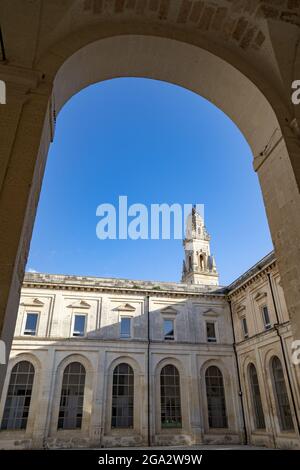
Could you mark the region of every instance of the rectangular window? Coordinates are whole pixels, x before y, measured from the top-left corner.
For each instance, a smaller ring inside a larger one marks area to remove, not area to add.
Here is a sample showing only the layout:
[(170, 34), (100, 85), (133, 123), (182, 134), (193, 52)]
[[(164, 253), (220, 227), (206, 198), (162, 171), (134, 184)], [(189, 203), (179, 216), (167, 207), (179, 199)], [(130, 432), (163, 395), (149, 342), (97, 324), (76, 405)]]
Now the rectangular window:
[(121, 317), (120, 332), (121, 339), (122, 338), (130, 338), (131, 336), (131, 318), (129, 317)]
[(38, 313), (27, 313), (26, 320), (25, 328), (24, 331), (24, 335), (28, 335), (35, 336), (37, 331)]
[(267, 306), (263, 306), (262, 309), (263, 320), (265, 329), (267, 330), (271, 328), (271, 324), (269, 315), (268, 308)]
[(164, 319), (164, 339), (167, 340), (174, 340), (174, 320), (172, 319)]
[(215, 342), (217, 341), (215, 327), (215, 323), (213, 322), (208, 322), (207, 321), (206, 326), (207, 342)]
[(86, 316), (81, 314), (75, 314), (74, 318), (73, 335), (75, 337), (83, 337), (85, 334), (85, 330)]
[(244, 316), (241, 320), (242, 324), (242, 328), (243, 334), (245, 339), (249, 337), (247, 322), (245, 317)]

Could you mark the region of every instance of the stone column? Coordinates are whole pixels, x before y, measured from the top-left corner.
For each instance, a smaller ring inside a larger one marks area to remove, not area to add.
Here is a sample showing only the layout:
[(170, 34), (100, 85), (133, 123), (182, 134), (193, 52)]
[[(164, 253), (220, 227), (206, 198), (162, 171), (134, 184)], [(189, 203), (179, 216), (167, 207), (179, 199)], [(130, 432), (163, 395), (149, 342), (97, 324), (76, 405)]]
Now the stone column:
[(43, 365), (39, 375), (38, 387), (40, 388), (39, 399), (36, 410), (36, 414), (32, 438), (33, 440), (33, 448), (42, 448), (47, 445), (47, 439), (49, 435), (53, 398), (54, 386), (56, 377), (55, 358), (55, 346), (50, 347), (46, 352), (43, 351), (39, 358)]
[(200, 372), (197, 365), (197, 355), (195, 351), (191, 351), (191, 363), (190, 386), (190, 391), (191, 395), (190, 404), (190, 411), (191, 428), (195, 444), (201, 444), (203, 441), (204, 426), (203, 425), (203, 417), (201, 411), (200, 404), (200, 400), (202, 400), (201, 392), (201, 388), (199, 388), (199, 378)]
[(99, 348), (99, 353), (97, 358), (95, 371), (96, 377), (94, 377), (95, 390), (93, 394), (92, 413), (90, 425), (90, 443), (92, 447), (100, 447), (104, 427), (104, 423), (102, 422), (103, 414), (103, 406), (105, 405), (103, 400), (105, 383), (104, 384), (105, 370), (105, 348)]
[[(49, 87), (39, 86), (39, 77), (34, 72), (1, 66), (1, 79), (6, 81), (7, 95), (6, 104), (0, 106), (0, 248), (0, 339), (6, 343), (7, 361), (9, 354), (15, 327), (20, 291), (31, 238), (32, 231), (50, 138), (49, 111), (48, 103), (50, 94)], [(6, 365), (0, 365), (0, 393), (2, 389), (6, 371)]]
[[(266, 150), (264, 154), (259, 156), (254, 159), (254, 168), (258, 174), (262, 191), (271, 233), (277, 258), (282, 284), (295, 338), (300, 339), (300, 194), (295, 175), (285, 141), (279, 133), (277, 139), (273, 141), (272, 147)], [(292, 137), (290, 129), (286, 131), (286, 141), (295, 147), (295, 137)], [(297, 148), (300, 159), (300, 149), (298, 142)]]

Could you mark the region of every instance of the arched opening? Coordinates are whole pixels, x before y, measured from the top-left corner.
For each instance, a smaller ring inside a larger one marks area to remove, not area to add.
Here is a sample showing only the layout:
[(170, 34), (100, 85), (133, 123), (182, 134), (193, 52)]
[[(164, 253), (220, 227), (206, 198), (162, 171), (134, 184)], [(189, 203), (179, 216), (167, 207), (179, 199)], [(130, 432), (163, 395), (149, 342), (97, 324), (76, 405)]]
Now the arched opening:
[(260, 391), (257, 373), (256, 368), (252, 362), (248, 368), (249, 377), (251, 390), (253, 409), (254, 413), (255, 429), (265, 429), (265, 422), (263, 409), (262, 404)]
[(275, 355), (271, 360), (271, 368), (275, 398), (279, 423), (281, 431), (290, 431), (294, 430), (294, 426), (291, 411), (289, 399), (287, 391), (285, 379), (283, 370), (282, 365), (280, 359)]
[[(189, 250), (184, 250), (179, 240), (162, 241), (138, 240), (134, 243), (98, 239), (95, 229), (100, 218), (95, 213), (100, 202), (112, 203), (118, 212), (118, 194), (128, 195), (128, 205), (133, 202), (146, 202), (149, 214), (152, 201), (162, 203), (172, 201), (180, 203), (199, 200), (204, 202), (207, 227), (212, 239), (211, 248), (216, 260), (221, 285), (227, 285), (272, 249), (262, 200), (256, 175), (252, 170), (250, 149), (242, 135), (231, 120), (215, 106), (189, 90), (161, 81), (136, 78), (120, 78), (97, 83), (79, 92), (65, 105), (56, 122), (56, 137), (49, 154), (27, 268), (34, 271), (68, 273), (86, 276), (115, 277), (175, 282), (180, 281), (181, 261), (184, 256), (187, 271), (196, 271), (213, 271), (213, 261), (203, 246), (198, 247), (192, 257)], [(219, 193), (226, 194), (227, 204), (236, 210), (227, 212), (220, 203)], [(198, 187), (198, 174), (211, 174)], [(259, 221), (259, 228), (253, 235), (252, 226)], [(179, 184), (165, 184), (175, 177)], [(153, 261), (157, 256), (161, 260), (159, 267)], [(218, 191), (211, 191), (212, 179)], [(253, 250), (247, 250), (250, 244), (256, 245)], [(233, 239), (233, 230), (240, 235)], [(217, 135), (222, 135), (222, 139), (216, 140)], [(76, 318), (85, 318), (77, 313)], [(237, 219), (235, 211), (241, 213)]]
[[(119, 35), (115, 32), (115, 37), (100, 39), (92, 28), (72, 44), (71, 36), (61, 43), (61, 53), (56, 55), (51, 51), (40, 59), (38, 67), (45, 72), (40, 85), (45, 93), (34, 96), (24, 108), (22, 118), (24, 123), (31, 116), (35, 116), (36, 123), (31, 123), (30, 134), (26, 127), (19, 126), (19, 140), (26, 138), (32, 141), (32, 147), (15, 145), (16, 154), (7, 173), (8, 181), (17, 169), (21, 153), (28, 171), (18, 178), (20, 204), (11, 207), (11, 186), (5, 187), (2, 194), (3, 214), (1, 220), (7, 237), (3, 243), (1, 265), (6, 267), (3, 273), (5, 292), (1, 299), (1, 317), (6, 312), (3, 334), (10, 346), (15, 318), (10, 312), (17, 312), (18, 292), (22, 277), (41, 181), (49, 143), (54, 134), (55, 117), (65, 102), (75, 93), (91, 83), (119, 76), (141, 76), (163, 80), (183, 86), (205, 97), (223, 110), (238, 125), (251, 147), (254, 157), (254, 165), (259, 174), (274, 244), (276, 249), (284, 288), (290, 293), (287, 299), (292, 315), (296, 312), (295, 308), (299, 300), (297, 283), (290, 282), (288, 274), (291, 270), (291, 258), (297, 267), (297, 256), (285, 257), (284, 246), (299, 246), (289, 241), (294, 235), (294, 243), (298, 238), (298, 230), (294, 230), (292, 236), (281, 222), (288, 217), (279, 217), (278, 206), (282, 214), (289, 212), (297, 214), (297, 204), (293, 204), (293, 197), (296, 193), (296, 187), (285, 144), (281, 134), (281, 126), (273, 109), (284, 118), (286, 110), (279, 99), (275, 102), (276, 93), (269, 92), (267, 99), (257, 86), (263, 84), (258, 80), (251, 81), (246, 75), (221, 58), (217, 51), (213, 53), (194, 45), (168, 38), (136, 35)], [(279, 175), (286, 177), (286, 192), (280, 194), (282, 205), (275, 196)], [(272, 178), (271, 167), (273, 163), (276, 178)], [(287, 172), (282, 171), (283, 166), (287, 168)], [(271, 97), (275, 101), (270, 105)]]
[(227, 418), (225, 397), (225, 393), (222, 373), (218, 367), (214, 366), (209, 366), (205, 373), (206, 393), (207, 394), (208, 418), (209, 428), (227, 428)]
[(5, 405), (1, 426), (1, 430), (15, 430), (26, 429), (29, 413), (32, 393), (35, 370), (32, 364), (27, 361), (20, 361), (12, 368), (10, 379)]
[(82, 424), (83, 410), (84, 396), (86, 372), (84, 366), (78, 362), (72, 362), (64, 369), (62, 384), (58, 420), (57, 429), (80, 429)]
[(199, 260), (199, 264), (200, 270), (203, 270), (204, 268), (204, 256), (201, 254), (200, 253)]
[(134, 373), (132, 367), (126, 363), (121, 363), (114, 368), (113, 375), (112, 400), (111, 428), (133, 428), (134, 424)]
[(161, 428), (182, 428), (181, 400), (180, 389), (180, 376), (178, 370), (174, 365), (170, 364), (163, 367), (160, 374), (161, 408)]

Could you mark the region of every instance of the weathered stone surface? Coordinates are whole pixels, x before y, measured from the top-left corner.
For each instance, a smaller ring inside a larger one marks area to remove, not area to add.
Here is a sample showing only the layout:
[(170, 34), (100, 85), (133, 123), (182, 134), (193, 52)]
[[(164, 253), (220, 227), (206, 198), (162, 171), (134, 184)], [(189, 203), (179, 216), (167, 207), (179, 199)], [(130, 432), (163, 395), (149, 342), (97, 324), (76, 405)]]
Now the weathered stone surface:
[(186, 22), (192, 6), (192, 1), (190, 0), (183, 0), (179, 12), (177, 19), (177, 22), (180, 23), (186, 23)]
[(222, 25), (228, 13), (227, 8), (223, 7), (220, 7), (216, 10), (215, 15), (212, 24), (212, 29), (217, 31), (221, 30)]
[(205, 7), (203, 11), (202, 15), (198, 24), (198, 28), (199, 28), (204, 31), (205, 31), (209, 30), (212, 19), (213, 16), (215, 11), (213, 7)]
[(237, 23), (232, 35), (235, 40), (239, 41), (242, 37), (245, 32), (248, 22), (245, 18), (240, 18)]
[(246, 32), (243, 37), (241, 42), (241, 46), (243, 49), (247, 49), (250, 45), (254, 36), (257, 31), (257, 28), (255, 27), (251, 27), (247, 29)]
[[(50, 2), (44, 2), (42, 13), (36, 2), (13, 2), (5, 0), (0, 3), (1, 24), (8, 62), (0, 63), (0, 78), (7, 82), (8, 104), (0, 108), (0, 151), (1, 155), (0, 176), (1, 193), (0, 200), (0, 327), (2, 337), (9, 346), (12, 339), (19, 291), (28, 250), (37, 202), (49, 143), (54, 135), (54, 116), (73, 93), (94, 82), (117, 76), (135, 75), (166, 80), (188, 88), (212, 101), (230, 116), (245, 136), (253, 152), (255, 168), (258, 172), (268, 219), (275, 248), (287, 305), (296, 337), (300, 339), (300, 228), (299, 223), (300, 205), (299, 194), (300, 182), (299, 137), (292, 122), (299, 119), (299, 109), (291, 103), (291, 77), (297, 79), (300, 61), (298, 48), (299, 2), (290, 0), (280, 1), (193, 1), (185, 22), (178, 24), (177, 19), (184, 3), (180, 0), (150, 0), (145, 6), (142, 1), (111, 2), (96, 0), (57, 2), (54, 9)], [(0, 372), (0, 389), (4, 379), (5, 371), (3, 367)]]
[(189, 18), (191, 22), (196, 23), (198, 22), (202, 11), (204, 7), (204, 1), (199, 0), (195, 2), (193, 2), (191, 13)]

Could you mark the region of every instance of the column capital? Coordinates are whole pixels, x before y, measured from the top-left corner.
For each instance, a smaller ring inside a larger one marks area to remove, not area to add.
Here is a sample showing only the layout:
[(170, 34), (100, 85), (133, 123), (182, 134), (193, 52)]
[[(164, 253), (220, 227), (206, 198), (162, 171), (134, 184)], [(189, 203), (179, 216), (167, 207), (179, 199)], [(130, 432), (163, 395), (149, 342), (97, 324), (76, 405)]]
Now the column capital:
[(45, 76), (42, 72), (28, 68), (14, 66), (7, 63), (0, 63), (0, 79), (4, 81), (6, 88), (7, 97), (6, 100), (6, 105), (12, 104), (16, 104), (16, 102), (26, 102), (31, 94), (48, 95), (52, 88), (52, 83), (50, 84), (45, 81)]

